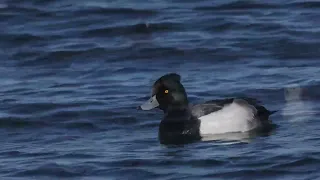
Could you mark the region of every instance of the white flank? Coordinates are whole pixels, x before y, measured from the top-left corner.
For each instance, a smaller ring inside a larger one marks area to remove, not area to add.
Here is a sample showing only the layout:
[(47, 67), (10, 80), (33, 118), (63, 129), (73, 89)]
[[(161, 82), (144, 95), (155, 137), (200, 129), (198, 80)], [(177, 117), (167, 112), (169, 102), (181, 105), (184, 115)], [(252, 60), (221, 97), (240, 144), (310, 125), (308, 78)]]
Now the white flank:
[(254, 107), (250, 105), (244, 100), (237, 99), (232, 103), (223, 107), (224, 108), (220, 110), (201, 117), (199, 118), (201, 122), (200, 131), (201, 135), (216, 134), (226, 133), (231, 132), (245, 132), (253, 129), (257, 127), (259, 123), (254, 117), (257, 111)]

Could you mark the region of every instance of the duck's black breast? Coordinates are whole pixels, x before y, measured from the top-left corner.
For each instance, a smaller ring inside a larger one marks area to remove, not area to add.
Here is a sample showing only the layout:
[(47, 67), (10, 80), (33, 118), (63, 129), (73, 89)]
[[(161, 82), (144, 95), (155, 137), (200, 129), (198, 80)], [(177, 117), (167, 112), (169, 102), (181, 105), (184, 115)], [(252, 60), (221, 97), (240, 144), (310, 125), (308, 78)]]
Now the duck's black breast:
[(161, 122), (159, 128), (159, 137), (160, 143), (165, 144), (179, 144), (190, 143), (201, 139), (200, 132), (200, 122), (196, 117), (192, 116), (191, 118), (187, 119), (176, 119), (176, 120), (164, 118)]

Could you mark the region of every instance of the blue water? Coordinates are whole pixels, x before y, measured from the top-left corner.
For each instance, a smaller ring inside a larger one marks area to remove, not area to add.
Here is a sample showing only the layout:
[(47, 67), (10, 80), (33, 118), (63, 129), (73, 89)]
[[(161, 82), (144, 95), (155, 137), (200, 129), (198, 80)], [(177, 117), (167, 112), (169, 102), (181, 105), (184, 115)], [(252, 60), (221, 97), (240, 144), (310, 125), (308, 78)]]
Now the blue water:
[[(38, 0), (9, 0), (0, 2), (0, 179), (24, 180), (29, 179), (67, 179), (86, 180), (115, 179), (283, 179), (287, 180), (302, 179), (320, 179), (320, 136), (320, 60), (320, 1), (291, 1), (232, 1), (228, 0), (168, 1), (115, 0), (111, 1), (57, 0), (44, 1)], [(178, 146), (161, 145), (158, 140), (158, 126), (163, 114), (159, 111), (139, 111), (135, 108), (150, 96), (151, 85), (156, 79), (168, 72), (179, 72), (192, 104), (212, 99), (244, 95), (260, 99), (269, 110), (279, 110), (270, 118), (277, 127), (267, 135), (250, 136), (243, 134), (214, 136), (204, 141)]]

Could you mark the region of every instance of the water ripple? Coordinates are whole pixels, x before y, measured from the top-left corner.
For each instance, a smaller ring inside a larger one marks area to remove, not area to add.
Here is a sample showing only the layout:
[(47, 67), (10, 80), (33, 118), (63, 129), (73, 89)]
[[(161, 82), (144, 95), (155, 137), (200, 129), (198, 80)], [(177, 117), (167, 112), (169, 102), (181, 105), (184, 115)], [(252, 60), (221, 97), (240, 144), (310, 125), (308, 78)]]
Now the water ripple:
[(33, 176), (31, 177), (43, 176), (47, 176), (63, 178), (70, 177), (79, 177), (85, 175), (90, 172), (90, 170), (91, 168), (87, 166), (73, 166), (72, 168), (65, 166), (52, 163), (53, 164), (48, 164), (32, 169), (21, 171), (15, 174), (14, 176), (19, 177), (26, 177)]

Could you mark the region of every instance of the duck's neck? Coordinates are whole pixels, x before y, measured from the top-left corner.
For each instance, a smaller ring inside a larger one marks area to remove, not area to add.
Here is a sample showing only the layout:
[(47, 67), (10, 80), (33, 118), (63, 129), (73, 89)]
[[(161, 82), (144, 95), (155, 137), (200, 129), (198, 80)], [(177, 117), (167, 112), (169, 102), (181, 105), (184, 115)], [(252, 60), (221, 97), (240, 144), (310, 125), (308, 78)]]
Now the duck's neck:
[(182, 104), (184, 105), (178, 104), (180, 105), (172, 105), (168, 106), (164, 112), (165, 114), (165, 119), (169, 120), (182, 121), (186, 121), (192, 119), (192, 114), (188, 104)]

